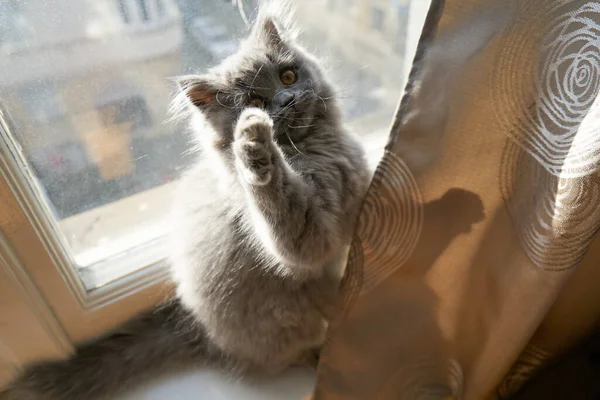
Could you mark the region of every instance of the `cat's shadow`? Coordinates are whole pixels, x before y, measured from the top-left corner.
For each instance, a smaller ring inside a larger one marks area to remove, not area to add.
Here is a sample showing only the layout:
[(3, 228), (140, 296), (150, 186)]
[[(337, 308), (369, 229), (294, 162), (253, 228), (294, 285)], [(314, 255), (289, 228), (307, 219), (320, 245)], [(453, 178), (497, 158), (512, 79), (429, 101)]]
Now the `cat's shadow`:
[[(439, 297), (426, 281), (425, 275), (456, 238), (469, 233), (474, 225), (485, 218), (483, 203), (478, 195), (465, 189), (452, 188), (440, 197), (423, 205), (424, 220), (419, 241), (408, 260), (374, 289), (358, 298), (346, 320), (342, 322), (335, 335), (320, 368), (318, 384), (315, 397), (332, 395), (351, 400), (370, 398), (395, 398), (424, 390), (432, 390), (440, 394), (440, 398), (459, 392), (462, 384), (460, 366), (452, 360), (447, 341), (439, 324)], [(365, 265), (365, 270), (373, 266)]]
[(424, 274), (430, 269), (455, 238), (470, 233), (473, 226), (485, 218), (484, 206), (479, 196), (473, 192), (459, 188), (451, 188), (441, 197), (424, 204), (424, 219), (420, 238), (406, 265), (406, 270)]

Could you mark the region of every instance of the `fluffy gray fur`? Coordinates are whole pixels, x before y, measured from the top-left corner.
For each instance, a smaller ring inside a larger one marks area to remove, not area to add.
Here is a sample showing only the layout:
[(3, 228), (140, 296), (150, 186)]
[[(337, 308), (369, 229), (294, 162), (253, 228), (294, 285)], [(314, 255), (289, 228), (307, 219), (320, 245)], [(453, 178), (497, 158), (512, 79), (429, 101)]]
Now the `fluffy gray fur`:
[(359, 209), (370, 176), (362, 149), (357, 139), (344, 128), (334, 91), (318, 61), (297, 45), (288, 28), (268, 12), (261, 12), (248, 38), (237, 53), (204, 75), (180, 78), (181, 91), (174, 104), (175, 113), (188, 115), (201, 151), (196, 164), (182, 179), (173, 210), (172, 275), (178, 286), (177, 300), (136, 318), (106, 337), (83, 346), (68, 360), (32, 366), (0, 396), (0, 400), (53, 400), (110, 398), (115, 393), (149, 371), (151, 365), (168, 369), (184, 361), (218, 362), (231, 371), (242, 372), (256, 371), (277, 372), (291, 365), (309, 362), (323, 342), (326, 328), (326, 311), (332, 305)]

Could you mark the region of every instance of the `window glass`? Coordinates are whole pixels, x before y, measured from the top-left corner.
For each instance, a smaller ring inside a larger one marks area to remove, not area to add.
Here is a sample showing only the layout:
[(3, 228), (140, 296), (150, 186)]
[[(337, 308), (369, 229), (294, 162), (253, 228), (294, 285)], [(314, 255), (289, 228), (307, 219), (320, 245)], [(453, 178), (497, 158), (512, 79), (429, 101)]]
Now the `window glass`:
[(382, 32), (384, 31), (384, 27), (385, 13), (380, 6), (375, 6), (372, 10), (372, 28), (378, 31)]
[[(259, 1), (183, 0), (4, 0), (0, 2), (0, 94), (8, 125), (35, 175), (41, 198), (45, 201), (68, 248), (75, 267), (85, 276), (104, 276), (100, 279), (84, 280), (90, 290), (120, 276), (89, 272), (95, 268), (104, 268), (119, 257), (129, 257), (136, 248), (165, 237), (167, 226), (165, 220), (176, 179), (194, 160), (185, 126), (165, 124), (173, 88), (167, 78), (180, 74), (205, 70), (236, 50), (239, 41), (247, 32), (242, 14), (251, 18)], [(298, 0), (296, 22), (303, 31), (301, 38), (305, 46), (322, 57), (339, 89), (348, 123), (363, 139), (368, 150), (375, 160), (385, 141), (388, 126), (402, 88), (408, 0), (361, 0), (345, 1)], [(120, 268), (119, 275), (148, 264), (132, 256), (130, 268)]]

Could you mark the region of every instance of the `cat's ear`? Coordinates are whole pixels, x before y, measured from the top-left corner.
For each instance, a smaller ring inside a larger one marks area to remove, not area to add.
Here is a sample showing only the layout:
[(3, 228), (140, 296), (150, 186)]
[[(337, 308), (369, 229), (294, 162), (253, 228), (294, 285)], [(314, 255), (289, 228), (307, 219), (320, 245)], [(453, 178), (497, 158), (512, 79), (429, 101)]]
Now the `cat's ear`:
[(289, 0), (266, 0), (261, 2), (257, 16), (253, 27), (254, 35), (263, 43), (269, 47), (276, 50), (285, 50), (286, 44), (290, 45), (295, 42), (298, 35), (298, 31), (295, 27), (293, 20), (296, 13), (295, 1)]
[(270, 16), (263, 19), (260, 28), (265, 41), (270, 47), (277, 48), (281, 47), (283, 43), (282, 30), (278, 26), (278, 22), (272, 17)]
[(207, 76), (197, 75), (188, 75), (174, 78), (180, 90), (192, 104), (200, 108), (207, 106), (215, 102), (219, 90), (213, 79)]

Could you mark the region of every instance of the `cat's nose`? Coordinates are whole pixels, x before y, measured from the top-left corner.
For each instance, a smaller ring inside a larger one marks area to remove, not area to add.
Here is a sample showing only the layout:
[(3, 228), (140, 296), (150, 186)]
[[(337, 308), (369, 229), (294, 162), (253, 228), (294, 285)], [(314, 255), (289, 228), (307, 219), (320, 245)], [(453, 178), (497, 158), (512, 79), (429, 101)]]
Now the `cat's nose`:
[(274, 101), (274, 102), (278, 107), (283, 108), (287, 107), (291, 105), (295, 99), (295, 98), (294, 94), (290, 91), (289, 90), (285, 90), (280, 92), (275, 96)]

